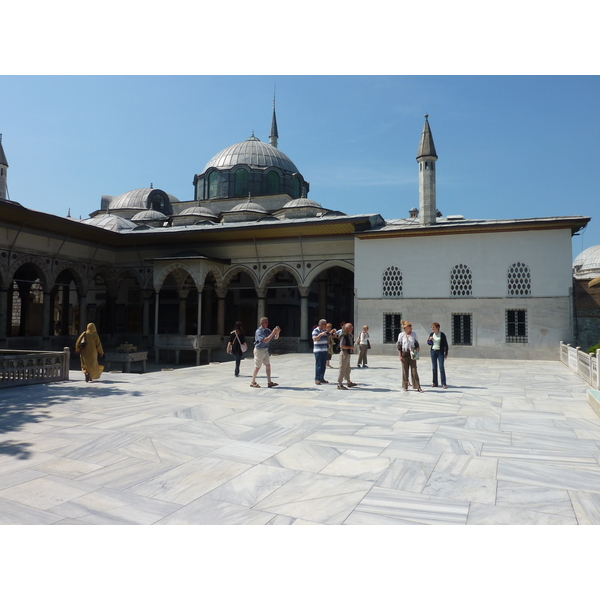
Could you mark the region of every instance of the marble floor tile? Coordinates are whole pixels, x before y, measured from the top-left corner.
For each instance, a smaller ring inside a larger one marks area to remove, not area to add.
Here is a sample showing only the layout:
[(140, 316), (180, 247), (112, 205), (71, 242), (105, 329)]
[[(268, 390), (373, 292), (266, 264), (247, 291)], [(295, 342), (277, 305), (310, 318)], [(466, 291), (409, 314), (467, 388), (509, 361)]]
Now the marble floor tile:
[(512, 442), (511, 434), (492, 430), (450, 426), (446, 425), (441, 425), (436, 432), (436, 437), (445, 437), (464, 441), (492, 443), (499, 445), (510, 445)]
[(392, 463), (376, 482), (376, 487), (388, 488), (418, 493), (422, 492), (433, 470), (433, 465), (423, 462), (413, 460), (399, 459), (394, 459)]
[(106, 487), (118, 490), (123, 490), (166, 472), (172, 469), (172, 465), (165, 465), (139, 459), (127, 457), (123, 460), (107, 466), (86, 475), (80, 477), (75, 481), (87, 483), (100, 487)]
[(372, 482), (342, 477), (336, 477), (304, 472), (298, 475), (255, 506), (255, 510), (315, 521), (326, 524), (341, 524), (372, 486)]
[(243, 506), (206, 497), (202, 497), (192, 502), (158, 521), (158, 525), (218, 525), (222, 524), (233, 525), (265, 525), (274, 518), (273, 514), (253, 509)]
[(499, 459), (498, 464), (498, 472), (497, 477), (498, 481), (506, 481), (525, 484), (534, 486), (556, 488), (595, 493), (600, 493), (600, 470), (589, 468), (573, 468), (565, 466), (545, 465), (537, 462), (527, 461), (518, 461)]
[(389, 440), (381, 440), (374, 438), (361, 437), (357, 435), (351, 435), (335, 434), (323, 432), (313, 432), (303, 440), (316, 445), (322, 445), (347, 449), (354, 449), (369, 452), (382, 452), (389, 444)]
[(81, 441), (74, 445), (59, 449), (54, 451), (55, 454), (69, 459), (87, 461), (91, 457), (102, 452), (113, 452), (121, 447), (129, 445), (143, 440), (145, 436), (122, 432), (108, 433), (101, 437), (95, 437), (88, 441)]
[(25, 468), (20, 470), (10, 472), (0, 476), (0, 490), (4, 489), (35, 479), (46, 476), (47, 473), (34, 469)]
[(339, 476), (362, 479), (375, 482), (383, 472), (387, 470), (393, 459), (383, 457), (379, 457), (378, 453), (373, 453), (354, 450), (346, 450), (342, 455), (335, 459), (319, 472), (324, 475)]
[(435, 497), (398, 490), (374, 487), (356, 507), (343, 523), (347, 525), (406, 524), (431, 524), (435, 525), (450, 524), (465, 525), (469, 508), (469, 502), (444, 498)]
[(422, 450), (401, 446), (397, 446), (392, 442), (379, 456), (405, 460), (422, 462), (433, 466), (437, 463), (443, 451)]
[(143, 498), (137, 503), (129, 504), (106, 510), (92, 513), (78, 517), (78, 520), (87, 524), (110, 525), (151, 525), (181, 509), (181, 505), (152, 499)]
[(38, 466), (37, 469), (45, 474), (57, 475), (66, 478), (73, 479), (86, 474), (97, 470), (103, 468), (103, 465), (64, 458), (57, 458), (55, 459), (44, 463)]
[(297, 475), (299, 471), (288, 469), (268, 466), (261, 464), (253, 467), (233, 479), (209, 492), (206, 496), (216, 500), (252, 507)]
[(496, 431), (500, 431), (500, 421), (499, 417), (472, 416), (468, 416), (465, 424), (465, 428), (477, 430)]
[(568, 491), (563, 489), (539, 487), (505, 481), (499, 481), (497, 490), (496, 505), (514, 509), (561, 515), (569, 517), (574, 517), (573, 507)]
[(323, 525), (317, 522), (294, 518), (281, 515), (277, 515), (270, 520), (266, 525)]
[(467, 525), (573, 525), (577, 524), (575, 517), (547, 513), (502, 506), (492, 506), (484, 504), (479, 504), (475, 502), (471, 504), (467, 521)]
[(600, 525), (600, 494), (573, 490), (569, 490), (569, 494), (578, 524), (583, 525)]
[(59, 515), (55, 515), (45, 510), (40, 510), (29, 505), (3, 498), (0, 498), (0, 525), (47, 525), (55, 523), (64, 518)]
[(423, 490), (423, 495), (437, 496), (459, 500), (465, 500), (471, 502), (478, 502), (484, 504), (495, 504), (496, 498), (496, 479), (491, 478), (487, 479), (465, 475), (459, 475), (442, 470), (438, 471), (436, 466)]
[(250, 464), (217, 457), (206, 456), (192, 460), (187, 463), (169, 469), (127, 488), (132, 493), (169, 502), (185, 505), (193, 501), (232, 479), (251, 468)]
[(261, 463), (268, 466), (280, 467), (299, 471), (318, 472), (342, 454), (344, 450), (339, 449), (332, 447), (313, 444), (304, 441), (296, 443)]
[(560, 466), (569, 466), (583, 468), (590, 468), (595, 471), (598, 464), (593, 453), (589, 451), (574, 450), (570, 451), (560, 448), (556, 450), (544, 446), (538, 447), (525, 446), (496, 446), (492, 444), (484, 444), (483, 448), (480, 456), (501, 459), (507, 459), (512, 461), (523, 460), (529, 462), (533, 461), (542, 464)]
[(439, 473), (445, 473), (460, 476), (466, 476), (484, 479), (496, 479), (497, 467), (497, 460), (493, 458), (489, 458), (474, 456), (443, 453), (435, 466), (435, 471)]
[(0, 497), (33, 507), (41, 510), (45, 510), (67, 501), (74, 499), (96, 489), (93, 485), (78, 482), (51, 475), (43, 478), (38, 478), (0, 490)]
[(283, 450), (284, 446), (273, 445), (254, 442), (239, 441), (235, 440), (226, 445), (211, 451), (207, 456), (223, 458), (254, 464), (260, 463)]
[(475, 442), (468, 440), (456, 439), (435, 433), (424, 449), (426, 451), (433, 452), (457, 454), (465, 454), (475, 456), (480, 456), (483, 445), (483, 442)]

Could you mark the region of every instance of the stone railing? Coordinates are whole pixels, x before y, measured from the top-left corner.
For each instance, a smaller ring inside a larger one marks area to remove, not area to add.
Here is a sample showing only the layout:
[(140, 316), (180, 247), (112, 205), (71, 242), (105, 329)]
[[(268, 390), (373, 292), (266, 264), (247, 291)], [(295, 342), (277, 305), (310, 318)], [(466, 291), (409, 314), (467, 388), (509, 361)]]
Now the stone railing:
[(63, 351), (50, 352), (26, 350), (0, 350), (0, 388), (68, 380), (69, 374), (70, 350), (66, 346)]
[(600, 372), (598, 368), (600, 357), (600, 350), (597, 350), (595, 354), (593, 353), (588, 354), (580, 350), (580, 347), (573, 347), (569, 344), (563, 344), (561, 340), (560, 344), (559, 353), (561, 362), (567, 366), (576, 373), (589, 384), (596, 389), (600, 389)]

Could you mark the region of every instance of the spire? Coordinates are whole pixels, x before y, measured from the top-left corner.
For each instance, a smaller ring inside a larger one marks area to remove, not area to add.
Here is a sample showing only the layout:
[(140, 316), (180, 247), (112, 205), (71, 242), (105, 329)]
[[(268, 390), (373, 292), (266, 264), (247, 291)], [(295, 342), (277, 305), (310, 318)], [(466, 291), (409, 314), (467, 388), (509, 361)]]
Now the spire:
[(7, 167), (9, 166), (2, 145), (2, 135), (0, 132), (0, 165), (3, 165)]
[(428, 113), (425, 116), (425, 122), (420, 141), (419, 147), (417, 153), (417, 160), (424, 157), (433, 157), (438, 158), (436, 152), (434, 143), (428, 121)]
[(275, 91), (274, 89), (273, 108), (273, 114), (272, 119), (271, 130), (269, 138), (271, 143), (269, 144), (277, 148), (278, 144), (277, 139), (278, 141), (278, 134), (276, 117), (275, 100)]

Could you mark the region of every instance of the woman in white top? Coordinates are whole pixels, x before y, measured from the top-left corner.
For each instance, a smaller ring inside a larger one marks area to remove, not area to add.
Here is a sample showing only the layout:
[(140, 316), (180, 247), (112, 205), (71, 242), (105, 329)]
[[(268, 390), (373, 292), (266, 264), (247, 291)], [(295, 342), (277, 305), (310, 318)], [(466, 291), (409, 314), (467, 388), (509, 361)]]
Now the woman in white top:
[(403, 332), (398, 335), (398, 351), (402, 367), (402, 386), (404, 391), (408, 391), (408, 372), (410, 366), (413, 389), (423, 392), (421, 387), (417, 369), (417, 363), (414, 357), (414, 353), (419, 351), (419, 345), (416, 333), (412, 329), (412, 324), (407, 321), (402, 321)]
[(367, 352), (370, 347), (369, 334), (368, 330), (368, 326), (363, 325), (362, 330), (358, 337), (359, 351), (358, 362), (357, 367), (361, 368), (361, 363), (363, 368), (368, 368), (367, 361)]

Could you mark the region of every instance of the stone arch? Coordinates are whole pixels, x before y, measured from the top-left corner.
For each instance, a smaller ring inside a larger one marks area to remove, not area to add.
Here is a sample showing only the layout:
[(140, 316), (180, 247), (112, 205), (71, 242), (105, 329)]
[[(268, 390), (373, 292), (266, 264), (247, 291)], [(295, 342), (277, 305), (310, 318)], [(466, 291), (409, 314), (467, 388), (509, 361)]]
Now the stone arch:
[(42, 283), (43, 291), (49, 291), (49, 283), (52, 278), (47, 266), (40, 258), (30, 255), (26, 255), (16, 260), (11, 266), (8, 272), (7, 282), (11, 282), (14, 278), (15, 273), (23, 266), (29, 264), (33, 266)]
[[(207, 270), (203, 270), (203, 275), (202, 286), (204, 286), (206, 279), (209, 274), (212, 274), (215, 280), (216, 287), (222, 288), (224, 279), (222, 273), (216, 265), (208, 265), (206, 269)], [(199, 291), (201, 288), (199, 286)]]
[[(191, 269), (182, 263), (175, 262), (168, 265), (160, 270), (154, 282), (154, 287), (156, 291), (160, 290), (168, 276), (172, 275), (178, 285), (182, 286), (187, 276), (190, 276), (198, 289), (202, 288), (205, 279), (197, 269)], [(185, 272), (185, 276), (181, 275)]]
[(267, 270), (260, 280), (260, 287), (265, 288), (269, 281), (278, 273), (282, 271), (289, 272), (295, 280), (298, 287), (303, 285), (300, 275), (296, 269), (285, 263), (280, 264), (276, 265)]
[(222, 286), (227, 287), (231, 281), (233, 277), (239, 273), (243, 273), (248, 275), (251, 278), (257, 288), (259, 286), (259, 282), (255, 272), (251, 269), (243, 265), (239, 265), (230, 269), (224, 274), (223, 279)]
[(136, 270), (132, 268), (126, 268), (121, 271), (115, 275), (114, 280), (114, 284), (115, 288), (118, 288), (123, 280), (131, 277), (136, 280), (140, 288), (144, 289), (144, 279), (142, 275)]
[(337, 260), (329, 260), (315, 267), (307, 276), (303, 285), (310, 286), (312, 283), (320, 274), (329, 269), (337, 266), (348, 270), (353, 273), (355, 268), (353, 264), (343, 260)]
[(8, 287), (9, 283), (9, 278), (8, 271), (3, 261), (1, 264), (0, 262), (0, 289), (4, 289)]
[(50, 289), (54, 286), (59, 275), (66, 271), (72, 276), (79, 294), (85, 294), (87, 291), (87, 275), (82, 270), (81, 266), (71, 261), (67, 261), (56, 266), (53, 270), (52, 278), (48, 285)]

